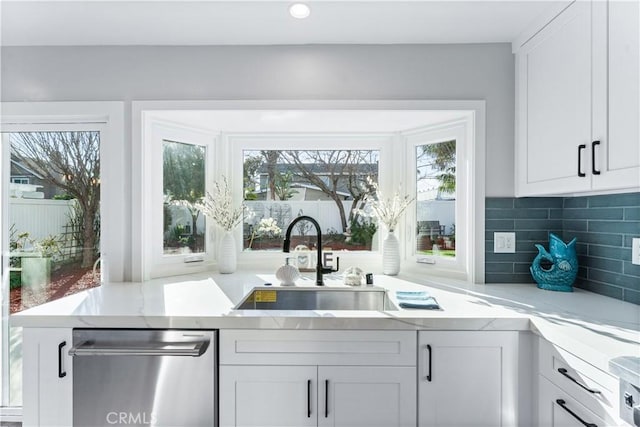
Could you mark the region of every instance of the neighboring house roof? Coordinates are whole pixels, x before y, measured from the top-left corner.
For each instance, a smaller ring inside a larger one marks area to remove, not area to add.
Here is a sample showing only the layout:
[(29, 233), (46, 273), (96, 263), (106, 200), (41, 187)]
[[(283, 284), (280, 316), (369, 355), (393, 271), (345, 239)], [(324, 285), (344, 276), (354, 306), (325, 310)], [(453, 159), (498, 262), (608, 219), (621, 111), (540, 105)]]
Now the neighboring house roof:
[(44, 177), (40, 174), (34, 171), (30, 168), (17, 160), (13, 159), (11, 159), (12, 169), (15, 168), (25, 172), (20, 174), (16, 173), (12, 170), (11, 175), (28, 175), (33, 176), (39, 179), (44, 179)]
[[(362, 179), (366, 176), (377, 174), (378, 168), (378, 163), (346, 164), (339, 164), (331, 166), (331, 170), (329, 169), (330, 165), (322, 163), (307, 163), (303, 165), (306, 170), (319, 177), (328, 177), (337, 175), (337, 194), (347, 197), (351, 196), (348, 186), (347, 176), (358, 175)], [(309, 189), (323, 191), (318, 187), (311, 184), (299, 171), (297, 166), (286, 163), (278, 163), (276, 166), (276, 173), (281, 174), (291, 173), (293, 180), (290, 186), (304, 186)], [(257, 170), (263, 186), (268, 174), (266, 164), (264, 164)], [(329, 178), (321, 178), (324, 180)]]
[[(322, 192), (322, 190), (318, 187), (313, 185), (302, 183), (296, 183), (298, 182), (290, 184), (292, 189), (299, 188), (304, 188), (315, 191)], [(336, 191), (336, 195), (337, 194), (344, 197), (351, 197), (351, 194), (347, 192), (341, 191)], [(264, 194), (268, 193), (269, 189), (262, 189), (255, 192), (257, 194)]]
[[(293, 183), (290, 188), (304, 188), (321, 192), (323, 191), (318, 187), (313, 185), (301, 183)], [(352, 195), (348, 192), (340, 191), (336, 191), (336, 194), (346, 197), (350, 197)]]
[[(348, 166), (349, 168), (349, 172), (355, 171), (356, 174), (363, 175), (367, 175), (378, 171), (378, 163), (361, 163), (353, 165), (338, 164), (336, 171), (339, 171)], [(305, 169), (316, 175), (324, 175), (332, 173), (327, 164), (323, 163), (305, 163), (303, 165)], [(292, 174), (297, 175), (297, 166), (287, 163), (278, 163), (275, 170), (279, 173), (291, 172)], [(264, 162), (258, 170), (259, 175), (267, 174), (267, 164)], [(332, 165), (333, 168), (336, 165)]]

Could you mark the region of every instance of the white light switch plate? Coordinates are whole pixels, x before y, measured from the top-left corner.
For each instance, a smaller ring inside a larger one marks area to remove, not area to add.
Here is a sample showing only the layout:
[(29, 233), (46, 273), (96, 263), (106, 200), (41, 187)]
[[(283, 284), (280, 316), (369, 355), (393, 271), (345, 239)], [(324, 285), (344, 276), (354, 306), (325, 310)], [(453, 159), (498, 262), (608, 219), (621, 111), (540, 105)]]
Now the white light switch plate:
[(515, 253), (516, 237), (515, 232), (494, 232), (494, 253)]
[(632, 264), (640, 265), (640, 238), (633, 238), (632, 241)]

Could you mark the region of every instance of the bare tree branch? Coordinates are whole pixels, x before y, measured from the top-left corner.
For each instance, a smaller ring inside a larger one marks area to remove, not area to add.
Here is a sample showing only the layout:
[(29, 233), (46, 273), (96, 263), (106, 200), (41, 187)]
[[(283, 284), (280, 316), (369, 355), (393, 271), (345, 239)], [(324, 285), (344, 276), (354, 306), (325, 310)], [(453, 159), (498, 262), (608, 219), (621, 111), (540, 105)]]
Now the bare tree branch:
[(98, 218), (99, 212), (100, 178), (99, 143), (99, 132), (80, 131), (82, 132), (20, 132), (11, 134), (11, 144), (12, 154), (22, 163), (42, 176), (44, 180), (62, 189), (77, 200), (83, 212), (83, 252), (82, 267), (90, 267), (95, 259), (95, 249), (98, 244), (98, 237), (95, 232), (94, 225)]
[[(364, 196), (369, 190), (365, 183), (366, 176), (377, 176), (377, 163), (373, 162), (373, 151), (369, 150), (301, 150), (299, 151), (282, 151), (280, 155), (283, 161), (293, 166), (298, 175), (319, 189), (335, 202), (339, 212), (343, 231), (347, 231), (351, 221), (355, 219), (358, 206)], [(343, 203), (343, 196), (339, 193), (344, 190), (348, 191), (352, 199), (352, 204), (348, 215), (346, 214)], [(362, 169), (371, 164), (376, 164), (369, 170)]]

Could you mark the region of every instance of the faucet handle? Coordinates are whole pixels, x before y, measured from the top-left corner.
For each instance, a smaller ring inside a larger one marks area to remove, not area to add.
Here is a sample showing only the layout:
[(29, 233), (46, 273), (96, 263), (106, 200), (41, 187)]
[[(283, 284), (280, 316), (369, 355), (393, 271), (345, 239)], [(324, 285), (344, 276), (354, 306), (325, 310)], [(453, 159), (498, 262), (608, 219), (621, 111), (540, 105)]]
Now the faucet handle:
[(322, 272), (323, 274), (327, 274), (340, 271), (339, 270), (339, 257), (336, 257), (336, 267), (334, 271), (333, 267), (327, 267), (329, 268), (324, 267), (322, 268)]

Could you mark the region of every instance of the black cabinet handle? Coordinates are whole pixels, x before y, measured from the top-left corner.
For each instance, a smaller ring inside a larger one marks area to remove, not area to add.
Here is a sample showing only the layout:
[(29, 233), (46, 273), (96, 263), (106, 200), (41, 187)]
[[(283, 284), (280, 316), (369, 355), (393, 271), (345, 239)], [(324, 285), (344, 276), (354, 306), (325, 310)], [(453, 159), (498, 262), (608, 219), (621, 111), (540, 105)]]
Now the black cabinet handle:
[(67, 373), (63, 370), (63, 349), (66, 345), (66, 341), (62, 341), (58, 346), (58, 378), (62, 378), (66, 377)]
[(308, 418), (311, 418), (311, 395), (310, 397), (311, 391), (311, 381), (310, 378), (307, 382), (307, 414)]
[(569, 372), (564, 368), (558, 368), (557, 371), (564, 376), (582, 388), (590, 393), (595, 394), (601, 394), (601, 391), (594, 389), (588, 387), (578, 381), (567, 373)]
[(582, 150), (586, 149), (586, 145), (584, 144), (580, 144), (578, 147), (578, 176), (580, 177), (584, 177), (587, 175), (586, 174), (582, 172), (581, 159)]
[(592, 159), (592, 174), (594, 175), (598, 175), (602, 172), (596, 169), (596, 155), (595, 150), (596, 152), (596, 146), (600, 145), (600, 141), (593, 141), (591, 145)]
[(325, 418), (328, 418), (329, 408), (328, 400), (329, 396), (329, 379), (325, 380)]
[(566, 406), (566, 402), (562, 399), (557, 399), (556, 402), (561, 407), (570, 414), (584, 426), (587, 427), (599, 427), (595, 424), (586, 422), (575, 413)]
[(432, 350), (431, 346), (427, 344), (426, 348), (428, 352), (428, 373), (426, 377), (426, 381), (431, 382), (432, 380)]

